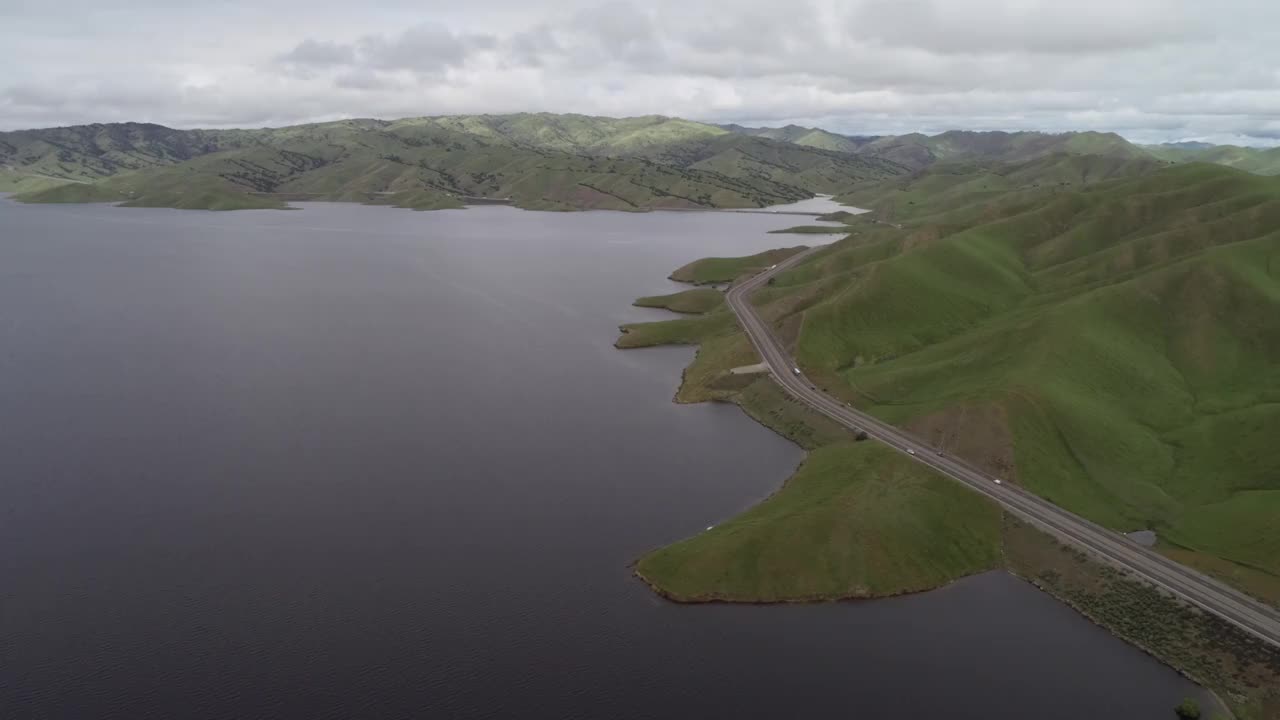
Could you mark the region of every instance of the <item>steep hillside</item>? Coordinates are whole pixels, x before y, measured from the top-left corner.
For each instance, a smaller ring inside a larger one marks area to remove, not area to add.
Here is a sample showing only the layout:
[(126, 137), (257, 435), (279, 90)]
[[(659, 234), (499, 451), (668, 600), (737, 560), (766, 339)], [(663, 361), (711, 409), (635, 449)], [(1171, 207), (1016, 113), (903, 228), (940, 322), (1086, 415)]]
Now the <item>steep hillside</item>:
[[(1165, 550), (1276, 602), (1280, 596), (1280, 451), (1271, 440), (1280, 436), (1280, 180), (1196, 163), (1042, 193), (1031, 200), (1021, 192), (995, 193), (964, 208), (893, 227), (867, 219), (851, 219), (854, 234), (785, 274), (756, 298), (784, 336), (793, 338), (799, 360), (809, 373), (854, 402), (1058, 503), (1118, 530), (1156, 529)], [(958, 172), (938, 194), (978, 181)]]

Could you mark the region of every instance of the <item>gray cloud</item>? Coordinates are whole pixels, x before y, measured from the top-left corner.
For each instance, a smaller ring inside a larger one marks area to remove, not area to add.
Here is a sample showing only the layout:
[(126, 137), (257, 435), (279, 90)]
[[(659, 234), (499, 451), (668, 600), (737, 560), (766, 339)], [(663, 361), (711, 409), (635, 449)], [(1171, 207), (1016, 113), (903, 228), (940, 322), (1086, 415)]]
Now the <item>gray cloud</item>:
[(282, 62), (313, 66), (326, 66), (352, 64), (355, 60), (355, 52), (351, 46), (329, 41), (319, 41), (309, 38), (300, 43), (291, 50), (281, 56)]
[(849, 29), (856, 35), (891, 46), (912, 47), (945, 54), (975, 54), (1014, 53), (1066, 55), (1141, 49), (1189, 40), (1201, 34), (1199, 28), (1187, 18), (1180, 4), (1157, 0), (1076, 0), (1072, 2), (1041, 0), (1013, 3), (1002, 0), (969, 0), (965, 2), (945, 2), (941, 0), (869, 0), (850, 16)]
[(328, 67), (356, 68), (359, 72), (342, 74), (343, 87), (362, 87), (370, 89), (384, 85), (370, 79), (372, 70), (392, 71), (401, 70), (432, 73), (464, 64), (473, 52), (495, 49), (498, 43), (496, 36), (480, 33), (457, 33), (439, 23), (422, 23), (394, 33), (367, 34), (352, 42), (342, 42), (307, 38), (277, 58), (282, 65), (310, 70)]
[(345, 72), (336, 76), (333, 81), (336, 88), (362, 91), (391, 89), (401, 86), (397, 82), (383, 74), (367, 69), (360, 68)]
[(433, 71), (462, 64), (473, 51), (491, 48), (497, 41), (491, 36), (480, 34), (456, 34), (447, 27), (434, 23), (425, 23), (391, 36), (373, 35), (362, 38), (358, 43), (360, 60), (374, 68), (396, 70)]
[(612, 0), (495, 0), (474, 6), (433, 0), (371, 0), (358, 8), (337, 0), (226, 0), (226, 12), (211, 16), (154, 0), (138, 0), (130, 13), (85, 0), (69, 0), (55, 9), (32, 4), (7, 12), (0, 26), (0, 128), (135, 119), (183, 126), (277, 124), (349, 117), (540, 110), (622, 115), (662, 113), (715, 121), (806, 122), (853, 133), (951, 129), (1103, 129), (1146, 140), (1209, 136), (1275, 141), (1280, 111), (1280, 51), (1270, 34), (1280, 20), (1280, 6), (1251, 0), (1220, 0), (1209, 7), (1195, 0), (860, 0)]

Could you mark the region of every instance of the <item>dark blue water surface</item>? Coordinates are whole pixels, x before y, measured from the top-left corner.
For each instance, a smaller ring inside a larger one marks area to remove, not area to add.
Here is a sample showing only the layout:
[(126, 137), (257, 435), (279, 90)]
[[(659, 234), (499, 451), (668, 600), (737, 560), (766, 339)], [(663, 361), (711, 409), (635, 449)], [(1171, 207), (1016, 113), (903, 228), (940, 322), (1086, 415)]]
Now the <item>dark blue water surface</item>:
[(772, 717), (1162, 719), (1193, 686), (1017, 579), (995, 572), (922, 595), (884, 601), (786, 607), (673, 605), (658, 599), (631, 576), (627, 565), (644, 551), (720, 521), (767, 495), (794, 469), (802, 453), (728, 405), (676, 406), (669, 401), (690, 349), (614, 350), (617, 324), (660, 314), (628, 307), (634, 297), (668, 290), (667, 272), (696, 256), (752, 253), (796, 238), (764, 234), (797, 218), (739, 214), (528, 213), (500, 207), (423, 214), (384, 208), (315, 204), (298, 211), (215, 213), (80, 206), (25, 206), (0, 199), (0, 718), (597, 718)]

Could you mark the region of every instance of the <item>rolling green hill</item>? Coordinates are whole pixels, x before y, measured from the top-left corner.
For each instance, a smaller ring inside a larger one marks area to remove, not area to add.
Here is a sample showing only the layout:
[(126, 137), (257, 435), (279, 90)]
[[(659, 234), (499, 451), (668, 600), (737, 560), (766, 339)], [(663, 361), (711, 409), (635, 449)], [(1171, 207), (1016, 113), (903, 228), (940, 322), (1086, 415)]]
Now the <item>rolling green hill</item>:
[(396, 133), (412, 128), (440, 128), (514, 147), (610, 157), (641, 158), (682, 169), (711, 172), (737, 179), (758, 179), (820, 193), (840, 192), (857, 182), (905, 173), (906, 168), (877, 157), (859, 157), (849, 154), (857, 143), (847, 138), (811, 128), (756, 129), (749, 132), (731, 132), (721, 127), (661, 116), (650, 116), (620, 119), (578, 115), (557, 115), (542, 113), (493, 116), (452, 116), (409, 119), (392, 123), (388, 129)]
[(390, 123), (388, 130), (432, 127), (472, 136), (489, 142), (572, 153), (598, 155), (619, 155), (640, 154), (652, 148), (726, 134), (724, 130), (714, 126), (681, 119), (661, 116), (647, 116), (628, 118), (614, 118), (573, 114), (521, 113), (508, 115), (441, 116), (404, 119)]
[(1271, 148), (1267, 149), (1224, 145), (1220, 146), (1203, 143), (1176, 143), (1170, 144), (1141, 146), (1155, 157), (1171, 162), (1205, 162), (1224, 165), (1263, 175), (1280, 175), (1280, 148)]
[(716, 126), (730, 132), (764, 138), (827, 150), (842, 152), (855, 152), (864, 145), (877, 139), (877, 137), (839, 135), (822, 129), (791, 125), (778, 128), (766, 127), (749, 127), (733, 124)]
[[(1057, 134), (953, 131), (931, 136), (852, 137), (795, 125), (772, 129), (714, 125), (661, 116), (613, 118), (569, 114), (523, 113), (519, 114), (422, 117), (391, 121), (362, 119), (264, 129), (180, 130), (143, 123), (104, 124), (0, 133), (0, 191), (19, 193), (19, 199), (38, 202), (120, 201), (127, 204), (184, 207), (278, 207), (290, 199), (325, 199), (385, 203), (425, 209), (459, 207), (467, 196), (508, 198), (524, 208), (637, 210), (668, 207), (748, 207), (787, 202), (826, 192), (881, 211), (880, 217), (921, 217), (1016, 188), (1029, 189), (1085, 183), (1159, 162), (1203, 160), (1265, 174), (1280, 173), (1280, 150), (1190, 145), (1136, 147), (1114, 134), (1090, 132)], [(1080, 159), (1056, 161), (1057, 168), (1034, 167), (1035, 160), (1062, 156)], [(960, 186), (937, 192), (947, 174), (964, 178)], [(909, 173), (938, 168), (923, 186)], [(984, 165), (984, 175), (969, 173), (973, 163)], [(1029, 169), (1008, 171), (1008, 165), (1030, 164)], [(95, 184), (90, 187), (58, 187), (66, 183)]]
[(469, 196), (504, 198), (523, 208), (638, 210), (669, 207), (754, 207), (795, 201), (904, 171), (890, 162), (729, 133), (709, 125), (662, 117), (620, 119), (543, 115), (425, 117), (398, 121), (355, 120), (258, 130), (182, 131), (151, 125), (111, 125), (0, 133), (3, 190), (22, 190), (19, 199), (35, 202), (119, 201), (127, 204), (184, 207), (277, 207), (290, 198), (382, 202), (420, 208), (457, 207)]
[(951, 213), (943, 220), (954, 223), (958, 218), (957, 211), (967, 208), (974, 213), (987, 212), (983, 203), (999, 197), (1005, 207), (1021, 197), (1023, 202), (1032, 203), (1044, 196), (1115, 178), (1135, 176), (1155, 171), (1163, 165), (1152, 158), (1133, 158), (1110, 155), (1081, 155), (1058, 153), (1016, 163), (1000, 163), (989, 161), (950, 161), (940, 162), (920, 171), (879, 181), (861, 183), (837, 198), (842, 203), (874, 210), (876, 219), (889, 221), (918, 220), (945, 213)]
[(884, 447), (870, 443), (843, 442), (814, 449), (799, 470), (776, 495), (722, 525), (644, 556), (635, 566), (638, 574), (666, 596), (683, 602), (718, 601), (774, 602), (813, 599), (876, 597), (936, 588), (962, 576), (995, 568), (1001, 563), (1001, 515), (998, 506)]
[(1146, 152), (1113, 133), (1086, 132), (1054, 134), (1034, 132), (989, 132), (950, 131), (932, 136), (913, 134), (883, 137), (857, 148), (860, 154), (882, 157), (918, 170), (940, 161), (979, 160), (1002, 162), (1019, 162), (1057, 153), (1109, 156), (1132, 159), (1149, 157)]
[[(198, 207), (201, 197), (220, 207), (269, 207), (291, 198), (387, 202), (425, 208), (459, 206), (464, 196), (508, 198), (521, 207), (540, 209), (594, 208), (632, 210), (664, 207), (755, 207), (812, 197), (807, 179), (778, 170), (772, 177), (664, 164), (642, 157), (581, 154), (511, 143), (442, 127), (434, 122), (347, 121), (259, 131), (227, 131), (220, 144), (199, 146), (214, 151), (197, 155), (190, 145), (176, 144), (183, 152), (162, 153), (163, 146), (147, 147), (148, 164), (133, 168), (84, 162), (76, 167), (80, 177), (103, 173), (93, 185), (33, 189), (18, 198), (38, 202), (124, 201), (129, 204)], [(142, 141), (134, 143), (133, 155), (142, 156)], [(795, 148), (796, 154), (821, 152)], [(45, 167), (43, 159), (26, 167)]]
[[(869, 219), (850, 219), (854, 234), (780, 277), (756, 299), (785, 336), (793, 337), (798, 359), (812, 376), (889, 421), (911, 427), (935, 442), (1062, 505), (1118, 530), (1156, 529), (1167, 551), (1276, 602), (1280, 597), (1280, 450), (1269, 440), (1280, 436), (1280, 181), (1205, 163), (1146, 170), (1101, 181), (1027, 193), (1019, 190), (970, 192), (966, 187), (1018, 172), (981, 168), (914, 180), (923, 203), (939, 210), (898, 229)], [(946, 212), (958, 195), (969, 200)]]

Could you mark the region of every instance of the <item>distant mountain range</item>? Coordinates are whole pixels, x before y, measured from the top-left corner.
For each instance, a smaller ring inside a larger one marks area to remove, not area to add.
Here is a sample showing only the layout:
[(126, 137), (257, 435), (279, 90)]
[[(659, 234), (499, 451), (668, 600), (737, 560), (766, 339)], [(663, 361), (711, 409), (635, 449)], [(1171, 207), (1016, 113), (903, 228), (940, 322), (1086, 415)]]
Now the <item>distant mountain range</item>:
[(818, 192), (836, 192), (856, 182), (902, 174), (908, 169), (877, 157), (862, 157), (728, 132), (711, 126), (663, 117), (616, 119), (566, 115), (506, 115), (346, 121), (261, 130), (179, 130), (148, 124), (95, 125), (0, 133), (0, 189), (20, 191), (19, 199), (40, 202), (115, 201), (130, 205), (223, 208), (281, 207), (287, 199), (359, 200), (425, 208), (456, 207), (474, 197), (509, 199), (518, 206), (535, 209), (643, 209), (667, 207), (757, 207), (807, 198)]
[(1280, 175), (1280, 147), (1267, 149), (1226, 145), (1217, 145), (1195, 142), (1141, 146), (1145, 151), (1160, 159), (1176, 163), (1191, 162), (1205, 162), (1233, 167), (1257, 174), (1268, 175)]
[(567, 114), (529, 114), (423, 117), (392, 121), (361, 119), (269, 129), (181, 130), (143, 123), (101, 124), (0, 133), (0, 191), (18, 192), (18, 199), (36, 202), (120, 202), (128, 205), (223, 209), (283, 207), (291, 199), (362, 201), (425, 209), (457, 207), (479, 198), (499, 199), (530, 209), (618, 209), (757, 207), (803, 199), (817, 193), (845, 194), (870, 181), (909, 175), (939, 163), (970, 161), (1016, 163), (1057, 154), (1102, 156), (1129, 161), (1212, 162), (1263, 173), (1280, 173), (1280, 152), (1186, 144), (1139, 147), (1114, 134), (1089, 132), (1060, 134), (951, 131), (937, 135), (854, 137), (806, 127), (759, 128), (708, 124), (658, 115), (619, 119)]

